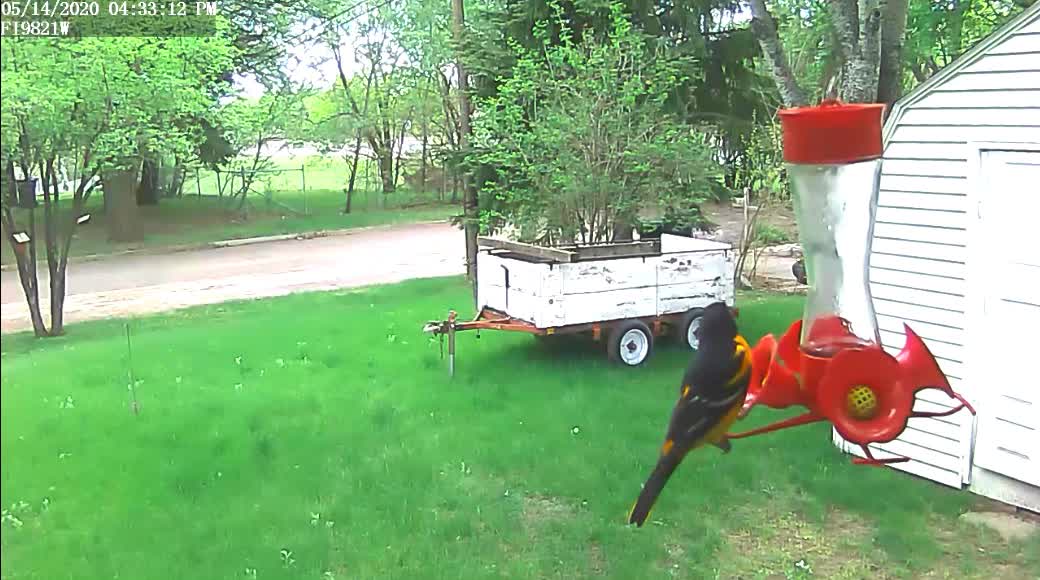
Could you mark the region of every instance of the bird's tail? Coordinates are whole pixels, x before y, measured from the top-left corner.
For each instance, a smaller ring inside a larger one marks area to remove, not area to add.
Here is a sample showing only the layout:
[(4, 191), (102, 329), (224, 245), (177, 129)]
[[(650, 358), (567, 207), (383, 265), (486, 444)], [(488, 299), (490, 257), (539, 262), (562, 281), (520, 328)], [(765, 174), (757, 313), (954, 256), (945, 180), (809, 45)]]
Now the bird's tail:
[(660, 458), (652, 473), (644, 485), (642, 491), (633, 506), (629, 514), (628, 523), (641, 527), (649, 516), (656, 501), (668, 480), (679, 465), (679, 459), (672, 455), (665, 455)]

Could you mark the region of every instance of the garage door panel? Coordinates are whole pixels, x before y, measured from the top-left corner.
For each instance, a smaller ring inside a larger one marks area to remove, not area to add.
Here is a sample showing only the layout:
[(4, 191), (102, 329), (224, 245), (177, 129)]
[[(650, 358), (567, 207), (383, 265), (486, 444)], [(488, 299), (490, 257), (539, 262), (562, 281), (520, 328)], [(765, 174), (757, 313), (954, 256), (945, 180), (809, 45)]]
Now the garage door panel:
[(1040, 487), (1040, 393), (1032, 362), (1037, 357), (1036, 334), (1040, 326), (1040, 268), (1036, 267), (1038, 250), (1036, 243), (1015, 243), (1014, 236), (1032, 237), (1031, 231), (1040, 209), (1040, 195), (1036, 194), (1040, 176), (1040, 151), (982, 151), (981, 158), (979, 189), (976, 193), (980, 210), (975, 218), (973, 241), (978, 246), (971, 251), (972, 275), (979, 280), (968, 303), (978, 304), (977, 327), (972, 328), (972, 395), (979, 411), (974, 460), (977, 466)]

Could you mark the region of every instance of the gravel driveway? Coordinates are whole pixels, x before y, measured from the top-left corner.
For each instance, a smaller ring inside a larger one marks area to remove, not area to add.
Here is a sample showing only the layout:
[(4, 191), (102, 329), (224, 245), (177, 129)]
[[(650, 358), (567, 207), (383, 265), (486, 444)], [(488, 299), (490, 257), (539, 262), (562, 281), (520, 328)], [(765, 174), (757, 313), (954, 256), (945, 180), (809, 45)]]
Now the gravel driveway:
[[(363, 229), (343, 235), (160, 254), (131, 254), (90, 261), (70, 263), (68, 273), (68, 294), (65, 304), (65, 319), (67, 323), (103, 318), (152, 313), (236, 299), (269, 297), (307, 290), (327, 290), (403, 281), (407, 279), (464, 274), (464, 237), (461, 231), (447, 224), (438, 223)], [(2, 333), (13, 332), (32, 328), (16, 270), (2, 272), (0, 295), (2, 299)], [(47, 288), (46, 266), (41, 263), (41, 288)], [(47, 296), (40, 297), (47, 313)]]

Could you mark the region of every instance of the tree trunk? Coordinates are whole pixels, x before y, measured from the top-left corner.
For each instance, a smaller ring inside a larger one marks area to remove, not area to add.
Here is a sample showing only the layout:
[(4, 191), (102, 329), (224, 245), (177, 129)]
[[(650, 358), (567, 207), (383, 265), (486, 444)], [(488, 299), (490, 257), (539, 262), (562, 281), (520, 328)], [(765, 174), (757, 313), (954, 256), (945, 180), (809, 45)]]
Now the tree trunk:
[(400, 176), (402, 165), (402, 161), (404, 141), (406, 132), (405, 127), (407, 123), (402, 123), (395, 155), (394, 168), (394, 185), (395, 189), (400, 180)]
[(894, 104), (902, 94), (902, 77), (903, 43), (907, 20), (908, 0), (888, 0), (886, 4), (881, 29), (877, 100), (886, 105), (885, 114), (886, 118)]
[[(468, 142), (470, 134), (470, 112), (468, 76), (463, 59), (465, 18), (463, 0), (452, 0), (453, 32), (456, 54), (456, 64), (459, 86), (459, 149), (461, 156), (468, 152)], [(462, 177), (464, 194), (463, 201), (467, 275), (474, 287), (474, 300), (476, 299), (477, 259), (477, 239), (479, 223), (477, 192), (470, 179), (463, 173)]]
[(372, 182), (371, 175), (371, 165), (372, 167), (371, 159), (367, 159), (364, 168), (364, 185), (363, 187), (366, 192), (366, 209), (368, 209), (370, 205), (369, 197), (367, 192), (371, 192), (371, 186)]
[(382, 193), (385, 195), (393, 193), (395, 189), (393, 154), (392, 149), (384, 149), (377, 152), (379, 171), (382, 187)]
[(167, 197), (182, 197), (183, 193), (183, 187), (186, 180), (186, 170), (182, 162), (178, 159), (177, 159), (173, 168), (173, 174), (170, 187), (166, 194)]
[[(67, 261), (74, 231), (93, 186), (90, 182), (96, 174), (96, 169), (86, 173), (86, 168), (92, 167), (91, 147), (87, 146), (83, 152), (82, 163), (84, 170), (74, 191), (71, 209), (62, 210), (58, 203), (60, 168), (55, 157), (41, 158), (41, 150), (34, 150), (35, 160), (30, 162), (27, 155), (23, 158), (22, 169), (26, 178), (30, 177), (34, 163), (38, 168), (43, 190), (44, 230), (43, 235), (49, 276), (51, 325), (49, 330), (42, 316), (39, 294), (39, 287), (36, 245), (39, 232), (35, 222), (36, 212), (31, 207), (28, 212), (28, 238), (20, 242), (16, 237), (21, 237), (9, 205), (3, 204), (2, 212), (3, 229), (15, 256), (21, 285), (26, 298), (34, 333), (38, 337), (63, 335), (63, 307), (65, 295)], [(128, 186), (129, 195), (133, 195), (133, 181)], [(28, 150), (23, 134), (22, 139), (23, 151)]]
[[(878, 96), (878, 80), (880, 56), (880, 32), (883, 16), (877, 2), (850, 0), (832, 0), (829, 4), (839, 52), (842, 60), (841, 77), (838, 92), (839, 97), (846, 102), (874, 102)], [(764, 0), (751, 0), (752, 30), (771, 66), (774, 79), (785, 105), (789, 107), (808, 104), (806, 93), (799, 86), (786, 58), (774, 19), (767, 8)], [(904, 3), (902, 27), (905, 31), (905, 3), (909, 0), (894, 0)], [(890, 38), (890, 42), (901, 42), (902, 38)]]
[(135, 186), (137, 182), (137, 171), (135, 167), (131, 169), (106, 171), (101, 178), (104, 195), (107, 201), (108, 211), (106, 217), (108, 224), (110, 241), (125, 242), (139, 241), (143, 239), (143, 229), (139, 216), (139, 212), (135, 196)]
[(37, 271), (35, 259), (29, 259), (26, 255), (17, 256), (19, 276), (20, 280), (30, 313), (31, 323), (33, 328), (34, 336), (40, 338), (49, 336), (48, 330), (42, 316), (39, 294)]
[[(350, 83), (345, 73), (339, 48), (333, 42), (332, 51), (337, 67), (338, 77), (345, 96), (354, 115), (360, 119), (366, 118), (369, 107), (371, 90), (377, 67), (373, 66), (367, 77), (364, 95), (363, 107), (359, 108), (355, 98), (351, 92)], [(352, 199), (357, 179), (358, 167), (363, 137), (365, 132), (365, 128), (359, 127), (356, 132), (353, 156), (351, 163), (344, 209), (344, 214), (349, 214), (352, 210)], [(368, 191), (368, 165), (366, 162), (365, 171), (365, 190)]]
[(86, 190), (86, 181), (81, 181), (76, 190), (73, 197), (73, 209), (68, 215), (67, 219), (59, 221), (57, 229), (59, 236), (57, 240), (60, 244), (57, 255), (57, 264), (52, 269), (52, 274), (50, 280), (51, 336), (58, 336), (64, 334), (64, 321), (63, 314), (66, 295), (66, 275), (69, 255), (73, 236), (78, 223), (77, 217), (82, 213), (85, 201), (90, 192)]
[(952, 11), (949, 12), (945, 20), (945, 25), (950, 32), (950, 41), (946, 51), (946, 58), (943, 66), (949, 65), (954, 60), (963, 52), (963, 45), (964, 17), (971, 3), (970, 0), (952, 0)]
[(59, 201), (59, 187), (58, 183), (60, 180), (60, 163), (59, 166), (51, 170), (54, 172), (53, 180), (52, 195), (52, 200), (56, 205)]
[(429, 127), (428, 116), (425, 110), (423, 112), (421, 144), (421, 157), (419, 177), (420, 185), (420, 191), (426, 192), (428, 179), (427, 172), (428, 148)]
[[(5, 197), (6, 205), (17, 205), (17, 180), (15, 174), (15, 167), (14, 162), (9, 160), (4, 164), (3, 181), (3, 194)], [(3, 223), (6, 225), (6, 219)]]
[(59, 265), (49, 279), (50, 291), (50, 305), (51, 323), (49, 336), (59, 336), (64, 334), (63, 311), (66, 284), (64, 263)]
[(877, 70), (861, 59), (856, 59), (848, 65), (843, 75), (844, 79), (839, 90), (839, 98), (846, 103), (856, 103), (875, 102), (877, 95), (876, 86)]
[[(71, 231), (65, 232), (62, 227), (62, 215), (55, 201), (49, 199), (52, 193), (56, 195), (58, 188), (58, 177), (55, 171), (54, 160), (50, 159), (46, 164), (42, 181), (44, 192), (46, 262), (48, 266), (50, 297), (50, 310), (51, 322), (48, 336), (58, 336), (63, 334), (63, 316), (62, 311), (65, 289), (64, 269), (59, 240), (64, 247), (63, 233), (71, 236)], [(70, 214), (70, 219), (75, 220), (74, 214)]]
[(66, 297), (66, 276), (69, 253), (72, 239), (77, 223), (77, 216), (82, 210), (83, 194), (82, 188), (75, 194), (74, 210), (64, 222), (64, 228), (58, 227), (61, 235), (61, 246), (58, 256), (58, 261), (55, 271), (50, 280), (51, 336), (56, 336), (64, 334), (64, 322), (63, 315), (64, 301)]
[[(46, 337), (48, 333), (42, 314), (40, 305), (35, 246), (35, 237), (30, 238), (29, 243), (18, 243), (14, 238), (14, 234), (19, 231), (13, 217), (10, 207), (5, 204), (3, 208), (3, 212), (5, 235), (15, 257), (20, 282), (30, 314), (34, 335), (38, 337)], [(27, 231), (30, 236), (35, 236), (35, 209), (28, 209), (28, 226)]]
[(362, 133), (359, 128), (356, 135), (353, 154), (351, 161), (345, 202), (344, 213), (347, 214), (351, 213), (352, 207), (352, 198), (355, 187), (361, 148), (362, 140)]
[(140, 170), (140, 182), (137, 188), (136, 195), (136, 203), (139, 205), (158, 205), (160, 195), (158, 166), (154, 160), (149, 159), (145, 159)]
[(875, 1), (870, 4), (867, 9), (861, 10), (860, 2), (853, 0), (836, 0), (831, 4), (835, 29), (838, 33), (843, 60), (842, 75), (839, 96), (843, 101), (853, 103), (876, 102), (878, 93), (878, 71), (880, 56), (880, 30), (882, 15)]
[[(50, 158), (45, 162), (41, 162), (41, 184), (43, 189), (44, 211), (44, 223), (45, 257), (47, 262), (50, 287), (54, 288), (57, 276), (58, 254), (58, 223), (60, 219), (60, 212), (56, 202), (52, 200), (51, 196), (57, 189), (57, 176), (55, 172), (54, 159)], [(54, 321), (52, 317), (49, 335), (55, 335)], [(55, 300), (52, 294), (51, 299), (51, 313), (53, 318), (54, 312), (53, 307)]]

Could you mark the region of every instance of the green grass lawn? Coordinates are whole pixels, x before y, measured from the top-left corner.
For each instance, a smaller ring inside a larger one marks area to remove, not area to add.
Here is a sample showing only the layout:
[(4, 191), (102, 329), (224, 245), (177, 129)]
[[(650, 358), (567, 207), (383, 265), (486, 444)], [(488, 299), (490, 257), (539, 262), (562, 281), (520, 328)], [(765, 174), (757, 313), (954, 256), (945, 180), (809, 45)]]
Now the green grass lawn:
[[(85, 211), (91, 214), (91, 221), (78, 228), (71, 250), (73, 256), (103, 254), (138, 248), (174, 246), (240, 238), (330, 230), (446, 219), (461, 212), (460, 205), (448, 203), (450, 195), (436, 192), (412, 192), (405, 187), (388, 196), (371, 189), (362, 189), (360, 180), (352, 204), (352, 214), (343, 214), (346, 167), (343, 161), (323, 158), (308, 158), (297, 162), (285, 161), (280, 164), (286, 167), (305, 166), (306, 190), (302, 189), (299, 172), (263, 175), (255, 187), (258, 193), (250, 194), (244, 213), (235, 211), (236, 206), (217, 196), (216, 174), (204, 171), (198, 183), (192, 177), (185, 182), (183, 197), (162, 199), (157, 206), (139, 207), (145, 238), (141, 243), (114, 243), (109, 241), (101, 193), (93, 194)], [(14, 258), (9, 245), (4, 243), (0, 252), (3, 264), (13, 263)], [(42, 205), (37, 217), (38, 238), (43, 239)], [(15, 209), (16, 218), (23, 227), (27, 222), (26, 211)], [(42, 244), (37, 253), (43, 258)], [(71, 203), (63, 199), (62, 205)]]
[[(891, 470), (853, 466), (830, 444), (827, 426), (815, 425), (736, 442), (729, 456), (707, 448), (687, 457), (643, 530), (623, 526), (624, 517), (653, 462), (688, 354), (678, 347), (662, 347), (644, 369), (611, 367), (597, 346), (575, 341), (552, 350), (526, 336), (494, 333), (459, 335), (458, 375), (450, 381), (436, 343), (418, 332), (422, 323), (467, 303), (468, 289), (454, 278), (346, 292), (311, 294), (201, 308), (132, 321), (134, 370), (141, 415), (129, 412), (126, 340), (120, 320), (78, 324), (64, 338), (36, 341), (24, 334), (2, 338), (2, 574), (3, 578), (259, 579), (404, 578), (886, 578), (1033, 578), (1040, 567), (1040, 543), (1008, 544), (955, 518), (977, 499)], [(752, 337), (782, 329), (801, 312), (798, 298), (752, 295), (740, 299), (742, 332)], [(746, 423), (758, 425), (779, 415), (757, 410)]]

